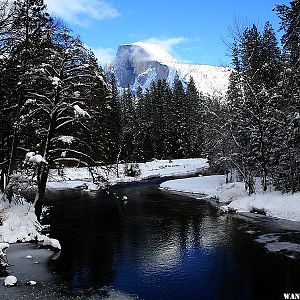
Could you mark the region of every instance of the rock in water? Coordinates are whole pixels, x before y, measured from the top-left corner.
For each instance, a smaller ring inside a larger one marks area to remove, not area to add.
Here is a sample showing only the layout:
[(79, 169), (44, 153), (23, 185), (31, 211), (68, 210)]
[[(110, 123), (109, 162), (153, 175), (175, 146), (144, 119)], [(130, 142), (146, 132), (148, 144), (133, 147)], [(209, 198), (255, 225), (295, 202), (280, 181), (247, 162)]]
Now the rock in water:
[(49, 246), (55, 249), (60, 250), (61, 250), (61, 246), (58, 240), (53, 238), (50, 238), (46, 237), (43, 242), (43, 246)]
[(4, 285), (7, 286), (14, 286), (17, 282), (17, 278), (15, 276), (9, 275), (11, 276), (7, 276), (4, 281)]

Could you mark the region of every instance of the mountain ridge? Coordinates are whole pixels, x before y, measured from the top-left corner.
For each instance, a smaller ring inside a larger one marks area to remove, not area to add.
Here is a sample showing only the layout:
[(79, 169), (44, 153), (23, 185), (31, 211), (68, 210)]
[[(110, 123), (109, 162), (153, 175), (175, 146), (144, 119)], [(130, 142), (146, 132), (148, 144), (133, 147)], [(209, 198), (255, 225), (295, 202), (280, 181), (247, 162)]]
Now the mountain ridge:
[(119, 45), (115, 58), (108, 69), (109, 74), (114, 73), (120, 89), (129, 87), (135, 92), (139, 86), (144, 90), (150, 87), (152, 81), (166, 80), (171, 87), (173, 83), (176, 73), (182, 81), (185, 86), (192, 76), (199, 91), (208, 96), (213, 96), (224, 97), (228, 88), (229, 78), (231, 72), (230, 68), (216, 66), (212, 66), (205, 64), (192, 64), (178, 61), (169, 53), (156, 45), (139, 42), (134, 43)]

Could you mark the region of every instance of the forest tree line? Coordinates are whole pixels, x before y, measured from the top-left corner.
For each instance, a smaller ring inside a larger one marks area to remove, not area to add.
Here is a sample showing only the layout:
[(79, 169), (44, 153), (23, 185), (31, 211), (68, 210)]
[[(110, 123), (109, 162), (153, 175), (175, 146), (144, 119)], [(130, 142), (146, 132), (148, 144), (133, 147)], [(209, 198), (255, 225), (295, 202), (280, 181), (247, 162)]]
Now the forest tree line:
[(220, 104), (214, 112), (216, 118), (212, 121), (210, 133), (216, 137), (211, 141), (206, 141), (206, 145), (211, 149), (210, 158), (213, 165), (218, 165), (227, 172), (234, 170), (245, 183), (246, 188), (249, 194), (255, 193), (255, 179), (259, 178), (263, 190), (266, 191), (272, 184), (276, 189), (286, 192), (295, 192), (300, 190), (300, 0), (290, 1), (290, 6), (282, 5), (277, 5), (275, 9), (278, 15), (283, 34), (280, 47), (274, 30), (268, 21), (260, 32), (255, 24), (244, 29), (242, 33), (238, 34), (232, 46), (232, 59), (233, 71), (230, 77), (229, 87), (225, 102)]
[[(107, 79), (93, 52), (85, 47), (80, 38), (75, 36), (61, 21), (54, 19), (48, 14), (43, 0), (27, 0), (11, 2), (1, 0), (0, 5), (0, 149), (1, 189), (10, 200), (18, 180), (18, 171), (34, 161), (33, 157), (41, 159), (34, 169), (38, 187), (36, 208), (39, 215), (50, 168), (61, 168), (65, 166), (91, 166), (124, 162), (138, 162), (154, 159), (168, 159), (207, 156), (212, 167), (217, 171), (236, 176), (245, 181), (246, 188), (250, 194), (255, 192), (255, 178), (260, 178), (264, 191), (270, 183), (283, 192), (300, 191), (300, 76), (299, 55), (300, 43), (299, 0), (292, 1), (289, 6), (283, 5), (276, 6), (276, 11), (280, 19), (283, 34), (281, 47), (270, 23), (266, 23), (261, 32), (256, 25), (247, 27), (236, 38), (232, 46), (232, 71), (226, 99), (205, 96), (199, 93), (192, 78), (184, 84), (177, 75), (171, 87), (164, 81), (153, 82), (146, 91), (138, 90), (133, 94), (130, 88), (120, 91), (113, 75)], [(25, 161), (26, 153), (33, 153)]]
[(115, 91), (116, 99), (115, 103), (119, 106), (118, 111), (120, 112), (114, 124), (120, 124), (120, 129), (118, 137), (119, 143), (119, 148), (117, 150), (122, 161), (137, 162), (148, 161), (154, 159), (168, 159), (198, 157), (203, 154), (202, 125), (203, 106), (205, 98), (196, 88), (193, 78), (190, 78), (189, 82), (184, 84), (177, 75), (171, 87), (165, 80), (159, 80), (151, 83), (150, 87), (143, 92), (141, 88), (134, 93), (128, 88), (118, 93), (116, 80), (113, 75), (110, 82)]

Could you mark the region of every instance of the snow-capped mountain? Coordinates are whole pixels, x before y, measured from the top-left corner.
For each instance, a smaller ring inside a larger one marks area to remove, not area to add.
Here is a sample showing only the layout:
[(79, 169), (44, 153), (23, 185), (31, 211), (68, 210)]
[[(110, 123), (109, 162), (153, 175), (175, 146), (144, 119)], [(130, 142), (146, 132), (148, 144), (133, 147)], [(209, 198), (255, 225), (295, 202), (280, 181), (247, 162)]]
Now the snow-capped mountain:
[(149, 87), (153, 80), (165, 79), (170, 84), (172, 84), (177, 72), (183, 83), (187, 83), (191, 75), (192, 76), (199, 90), (206, 95), (213, 95), (224, 96), (228, 87), (230, 68), (212, 66), (208, 65), (192, 64), (179, 62), (167, 52), (155, 45), (139, 42), (138, 43), (119, 45), (116, 56), (114, 60), (109, 68), (108, 73), (114, 73), (119, 84), (120, 88), (125, 88), (129, 85), (135, 91), (139, 85), (144, 90)]

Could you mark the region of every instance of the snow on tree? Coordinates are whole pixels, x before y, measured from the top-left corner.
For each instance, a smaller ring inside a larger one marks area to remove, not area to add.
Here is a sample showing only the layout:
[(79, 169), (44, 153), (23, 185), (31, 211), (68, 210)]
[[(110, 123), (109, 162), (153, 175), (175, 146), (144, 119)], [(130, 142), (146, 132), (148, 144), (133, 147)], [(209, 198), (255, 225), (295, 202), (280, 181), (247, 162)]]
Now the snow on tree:
[[(18, 154), (23, 137), (19, 134), (22, 127), (23, 109), (29, 79), (28, 72), (39, 63), (44, 54), (44, 49), (48, 41), (49, 34), (52, 27), (52, 21), (47, 12), (43, 1), (33, 0), (15, 1), (8, 6), (9, 16), (5, 21), (5, 32), (0, 32), (1, 48), (5, 55), (2, 55), (1, 65), (0, 92), (2, 98), (0, 111), (1, 117), (6, 119), (6, 125), (1, 127), (2, 150), (1, 154), (2, 170), (2, 182), (4, 182), (3, 177), (7, 177), (8, 184), (20, 161), (21, 155)], [(12, 191), (8, 191), (7, 196), (11, 201)]]
[(278, 91), (276, 97), (278, 103), (277, 108), (279, 112), (276, 119), (280, 129), (277, 141), (274, 146), (274, 179), (276, 187), (286, 192), (290, 191), (295, 192), (300, 190), (300, 121), (299, 119), (300, 109), (300, 21), (299, 11), (300, 11), (300, 0), (292, 0), (289, 5), (277, 5), (275, 9), (280, 19), (281, 29), (284, 33), (282, 38), (283, 50), (283, 64), (282, 77), (278, 84)]
[[(88, 165), (90, 163), (94, 164), (96, 163), (91, 154), (90, 147), (86, 138), (90, 136), (92, 130), (89, 126), (89, 120), (91, 119), (92, 109), (88, 104), (93, 88), (100, 81), (102, 85), (102, 78), (93, 55), (90, 51), (86, 49), (78, 38), (73, 38), (65, 28), (61, 28), (52, 38), (52, 46), (48, 48), (45, 58), (37, 67), (32, 69), (30, 73), (31, 81), (27, 96), (34, 100), (29, 102), (24, 110), (26, 111), (24, 123), (30, 124), (34, 130), (36, 139), (38, 140), (38, 148), (44, 159), (49, 164), (40, 164), (37, 174), (38, 190), (38, 196), (36, 202), (36, 214), (39, 217), (44, 196), (49, 169), (53, 164), (65, 161)], [(65, 136), (65, 132), (71, 133), (71, 135)]]

